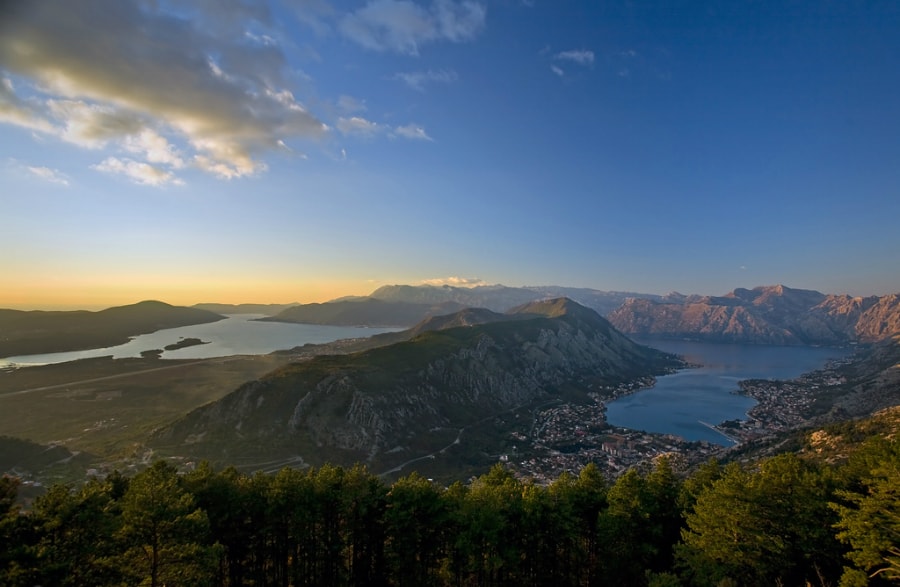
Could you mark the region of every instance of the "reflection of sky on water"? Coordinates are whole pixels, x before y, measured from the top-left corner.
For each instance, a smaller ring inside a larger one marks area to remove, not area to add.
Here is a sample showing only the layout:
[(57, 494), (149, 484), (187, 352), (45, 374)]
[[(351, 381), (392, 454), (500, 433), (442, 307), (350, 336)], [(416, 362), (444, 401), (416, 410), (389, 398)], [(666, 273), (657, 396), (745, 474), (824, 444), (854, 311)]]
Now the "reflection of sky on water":
[(0, 359), (0, 367), (14, 365), (32, 365), (58, 363), (80, 359), (107, 356), (115, 358), (139, 357), (142, 351), (161, 349), (184, 338), (196, 338), (209, 343), (164, 352), (161, 356), (166, 359), (196, 359), (245, 354), (265, 354), (278, 350), (288, 349), (308, 343), (319, 344), (341, 339), (367, 337), (384, 332), (396, 331), (396, 328), (370, 328), (252, 321), (262, 315), (243, 314), (230, 316), (226, 319), (211, 323), (161, 330), (156, 332), (137, 336), (127, 343), (113, 347), (80, 351), (23, 356)]
[(690, 440), (705, 440), (721, 444), (730, 443), (727, 439), (704, 424), (717, 424), (725, 420), (744, 419), (747, 411), (756, 404), (755, 400), (735, 393), (739, 388), (738, 381), (751, 378), (774, 379), (788, 379), (822, 367), (828, 359), (844, 356), (849, 352), (843, 349), (746, 345), (725, 345), (680, 341), (659, 341), (646, 339), (638, 342), (666, 351), (682, 355), (689, 361), (703, 366), (658, 378), (656, 386), (608, 403), (607, 418), (612, 425), (653, 432), (675, 434)]

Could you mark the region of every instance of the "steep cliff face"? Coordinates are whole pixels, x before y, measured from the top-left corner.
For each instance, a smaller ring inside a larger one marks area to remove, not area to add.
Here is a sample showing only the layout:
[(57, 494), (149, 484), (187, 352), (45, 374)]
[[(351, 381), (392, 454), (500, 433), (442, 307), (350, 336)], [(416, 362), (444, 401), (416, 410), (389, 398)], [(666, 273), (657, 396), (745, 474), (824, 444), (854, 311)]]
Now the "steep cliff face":
[[(159, 442), (168, 445), (186, 443), (213, 451), (239, 452), (247, 448), (258, 454), (268, 446), (293, 450), (311, 463), (326, 457), (333, 460), (374, 462), (394, 447), (407, 445), (435, 430), (460, 428), (515, 407), (566, 395), (583, 395), (596, 383), (615, 383), (660, 372), (677, 363), (673, 357), (633, 343), (594, 312), (564, 299), (528, 305), (495, 322), (427, 331), (408, 341), (347, 356), (325, 356), (284, 368), (259, 381), (245, 385), (222, 400), (195, 411), (156, 437)], [(491, 317), (481, 313), (478, 320)]]
[(392, 302), (398, 302), (428, 304), (437, 304), (449, 302), (453, 302), (470, 307), (486, 308), (495, 311), (505, 311), (512, 307), (540, 298), (540, 294), (525, 288), (508, 287), (500, 285), (468, 287), (456, 287), (448, 285), (437, 286), (427, 285), (414, 286), (406, 285), (387, 285), (379, 288), (370, 294), (371, 298)]
[(856, 360), (847, 365), (843, 371), (847, 384), (848, 391), (835, 399), (829, 419), (838, 420), (868, 415), (879, 409), (897, 405), (900, 386), (900, 335), (893, 335), (859, 352)]
[(803, 344), (791, 332), (770, 322), (749, 308), (721, 298), (704, 298), (698, 301), (681, 304), (660, 304), (647, 300), (629, 300), (609, 316), (610, 321), (622, 332), (640, 335), (659, 335), (684, 338), (693, 338), (718, 342), (765, 342), (769, 344)]
[(439, 304), (452, 301), (470, 307), (486, 308), (494, 311), (503, 312), (520, 305), (543, 299), (568, 298), (605, 316), (629, 298), (642, 298), (659, 300), (661, 296), (632, 292), (603, 291), (586, 288), (580, 288), (553, 286), (508, 287), (500, 285), (469, 287), (438, 286), (424, 285), (417, 286), (403, 285), (382, 286), (370, 294), (371, 298), (394, 302)]
[(877, 299), (877, 301), (863, 311), (855, 326), (855, 333), (860, 340), (868, 341), (879, 340), (900, 332), (900, 294), (891, 294)]
[(794, 289), (779, 285), (751, 289), (737, 289), (723, 297), (686, 298), (668, 303), (659, 303), (648, 300), (629, 300), (608, 317), (619, 330), (629, 334), (694, 338), (717, 342), (733, 342), (790, 345), (815, 344), (843, 344), (856, 341), (869, 342), (880, 340), (900, 330), (900, 296), (856, 298), (843, 295), (825, 295), (815, 291)]

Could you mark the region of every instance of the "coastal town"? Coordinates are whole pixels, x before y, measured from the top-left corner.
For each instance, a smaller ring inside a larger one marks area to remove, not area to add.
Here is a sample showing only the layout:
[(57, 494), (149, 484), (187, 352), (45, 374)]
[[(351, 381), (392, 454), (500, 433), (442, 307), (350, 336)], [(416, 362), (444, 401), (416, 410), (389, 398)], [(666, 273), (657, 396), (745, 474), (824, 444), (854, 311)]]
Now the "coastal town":
[(675, 435), (654, 433), (612, 426), (606, 420), (606, 402), (654, 386), (654, 378), (603, 390), (600, 394), (593, 394), (593, 403), (584, 405), (564, 404), (546, 408), (536, 412), (530, 436), (516, 431), (511, 437), (517, 442), (515, 453), (500, 455), (499, 459), (520, 478), (530, 478), (539, 483), (549, 483), (565, 471), (576, 475), (588, 463), (593, 463), (611, 480), (630, 468), (666, 455), (678, 467), (685, 468), (724, 454), (749, 442), (792, 429), (810, 420), (818, 399), (846, 381), (839, 369), (850, 362), (850, 358), (829, 361), (823, 369), (811, 372), (791, 380), (743, 380), (734, 392), (754, 398), (758, 403), (747, 414), (747, 420), (732, 420), (709, 426), (723, 435), (723, 445), (705, 441), (689, 441)]
[(841, 367), (850, 363), (850, 358), (829, 361), (823, 369), (811, 372), (788, 381), (752, 379), (739, 382), (740, 393), (755, 399), (758, 403), (747, 414), (747, 420), (734, 420), (717, 424), (716, 429), (739, 442), (746, 442), (791, 429), (809, 420), (815, 413), (817, 401), (828, 395), (831, 390), (846, 383), (846, 377), (839, 372)]

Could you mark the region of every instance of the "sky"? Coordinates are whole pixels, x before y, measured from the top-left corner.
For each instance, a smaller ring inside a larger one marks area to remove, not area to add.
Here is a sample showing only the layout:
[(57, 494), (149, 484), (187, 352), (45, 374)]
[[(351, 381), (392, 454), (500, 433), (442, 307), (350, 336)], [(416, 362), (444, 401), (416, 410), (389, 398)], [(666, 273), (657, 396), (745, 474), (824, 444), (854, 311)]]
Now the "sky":
[(157, 298), (174, 304), (319, 302), (347, 295), (364, 295), (385, 284), (558, 285), (633, 292), (723, 294), (735, 288), (777, 284), (856, 296), (900, 293), (900, 3), (892, 1), (722, 1), (378, 0), (11, 0), (0, 6), (0, 307), (28, 309), (99, 308)]

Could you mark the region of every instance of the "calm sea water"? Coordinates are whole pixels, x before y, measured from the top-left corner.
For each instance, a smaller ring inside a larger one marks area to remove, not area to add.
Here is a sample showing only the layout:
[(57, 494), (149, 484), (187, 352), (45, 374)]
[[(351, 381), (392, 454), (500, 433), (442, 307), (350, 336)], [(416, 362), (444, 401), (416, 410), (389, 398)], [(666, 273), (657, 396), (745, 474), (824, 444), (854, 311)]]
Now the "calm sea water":
[(705, 440), (724, 445), (732, 444), (729, 440), (703, 423), (717, 424), (725, 420), (745, 419), (747, 411), (756, 404), (755, 400), (736, 394), (739, 380), (754, 378), (769, 379), (789, 379), (823, 367), (828, 359), (847, 356), (851, 351), (844, 349), (721, 344), (649, 339), (639, 339), (640, 343), (683, 356), (689, 361), (703, 366), (660, 377), (655, 386), (608, 403), (607, 420), (612, 425), (651, 432), (674, 434), (692, 441)]
[(212, 323), (161, 330), (156, 332), (137, 336), (127, 343), (117, 346), (91, 350), (11, 357), (0, 360), (0, 368), (13, 364), (20, 366), (58, 363), (80, 359), (107, 356), (118, 358), (139, 357), (142, 351), (157, 349), (176, 343), (183, 338), (197, 338), (210, 344), (197, 345), (171, 351), (164, 351), (161, 357), (167, 359), (195, 359), (245, 354), (265, 354), (278, 350), (288, 349), (308, 343), (320, 344), (340, 339), (368, 337), (380, 333), (397, 331), (397, 328), (377, 328), (334, 326), (252, 321), (263, 315), (242, 314), (229, 316), (224, 320)]

